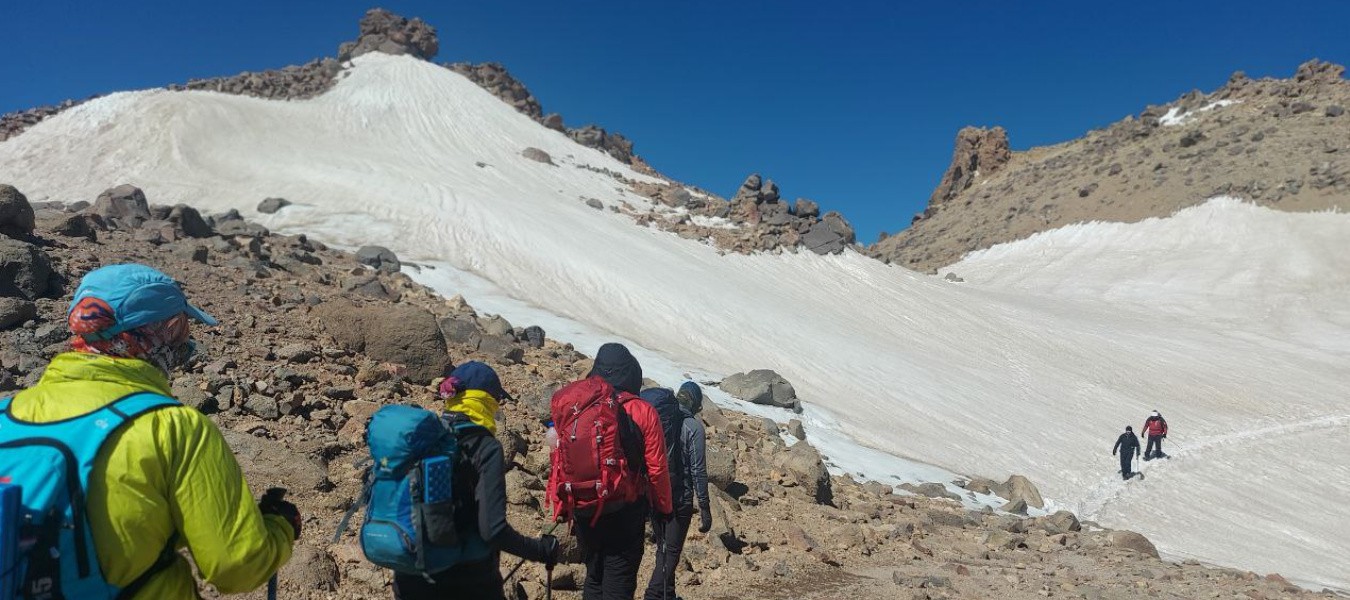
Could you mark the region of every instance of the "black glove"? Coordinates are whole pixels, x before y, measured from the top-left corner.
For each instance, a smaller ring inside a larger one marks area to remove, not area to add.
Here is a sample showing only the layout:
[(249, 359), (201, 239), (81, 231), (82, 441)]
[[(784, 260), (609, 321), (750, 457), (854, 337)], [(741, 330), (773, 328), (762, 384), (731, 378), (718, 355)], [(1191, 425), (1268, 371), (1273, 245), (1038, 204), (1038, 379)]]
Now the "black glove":
[(558, 539), (552, 535), (545, 534), (541, 536), (540, 540), (545, 558), (544, 562), (547, 570), (552, 570), (558, 561), (560, 550), (560, 545)]
[(700, 525), (698, 529), (699, 533), (707, 533), (712, 528), (712, 518), (710, 506), (706, 505), (700, 505)]
[(298, 540), (301, 534), (302, 519), (299, 510), (294, 504), (283, 499), (287, 491), (283, 488), (269, 488), (259, 501), (258, 506), (261, 513), (280, 516), (286, 519), (292, 526), (294, 533), (294, 540)]

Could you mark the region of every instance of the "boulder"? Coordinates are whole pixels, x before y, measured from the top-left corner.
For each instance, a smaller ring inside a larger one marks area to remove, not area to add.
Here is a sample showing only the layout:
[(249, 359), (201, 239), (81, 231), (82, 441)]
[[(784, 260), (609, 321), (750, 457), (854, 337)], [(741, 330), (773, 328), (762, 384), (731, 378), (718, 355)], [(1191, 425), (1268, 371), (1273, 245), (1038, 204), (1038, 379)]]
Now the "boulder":
[(585, 200), (585, 204), (590, 207), (595, 209), (600, 210), (604, 208), (604, 204), (600, 200), (593, 198), (588, 198)]
[(821, 223), (825, 224), (831, 232), (837, 235), (841, 239), (844, 244), (853, 244), (856, 240), (856, 234), (850, 223), (844, 218), (842, 214), (836, 211), (831, 211), (824, 214), (821, 218)]
[(1069, 511), (1061, 510), (1042, 518), (1043, 526), (1052, 533), (1064, 533), (1081, 531), (1081, 525), (1075, 514)]
[(1345, 110), (1342, 106), (1336, 105), (1331, 105), (1326, 107), (1324, 112), (1325, 116), (1330, 117), (1338, 117), (1344, 114)]
[(523, 339), (527, 345), (533, 348), (543, 348), (546, 338), (545, 331), (540, 327), (536, 325), (531, 325), (524, 329)]
[(847, 246), (844, 237), (833, 231), (827, 223), (821, 221), (814, 224), (801, 238), (801, 244), (814, 253), (823, 255), (841, 252)]
[(734, 481), (736, 470), (736, 461), (735, 452), (731, 449), (718, 445), (708, 444), (705, 453), (706, 468), (709, 483), (722, 490), (727, 490)]
[(191, 238), (202, 238), (213, 237), (215, 233), (198, 211), (193, 207), (183, 204), (179, 204), (172, 207), (167, 217), (167, 221), (173, 224), (176, 230)]
[(32, 302), (22, 298), (0, 297), (0, 330), (5, 330), (35, 318), (37, 314), (36, 305)]
[(390, 250), (381, 246), (363, 246), (356, 252), (356, 258), (359, 263), (369, 266), (383, 272), (396, 273), (401, 269), (401, 263), (395, 254)]
[(292, 204), (291, 202), (283, 198), (270, 197), (265, 199), (259, 203), (256, 209), (259, 213), (268, 214), (274, 214), (280, 210)]
[(790, 419), (787, 425), (787, 432), (798, 440), (806, 440), (806, 435), (803, 424), (799, 419)]
[(777, 453), (774, 458), (774, 466), (783, 470), (797, 481), (813, 498), (818, 504), (830, 504), (833, 500), (830, 476), (819, 453), (809, 444), (803, 441), (799, 441), (784, 452)]
[(483, 338), (483, 331), (476, 321), (472, 317), (462, 316), (452, 316), (439, 320), (439, 326), (446, 343), (468, 346), (470, 351), (477, 350)]
[(19, 238), (26, 237), (33, 232), (35, 225), (35, 219), (34, 210), (25, 196), (12, 186), (5, 184), (0, 184), (0, 235)]
[(484, 335), (478, 347), (478, 352), (484, 354), (494, 362), (505, 364), (516, 364), (522, 362), (524, 357), (524, 351), (511, 337), (499, 335)]
[(348, 351), (363, 352), (372, 360), (404, 365), (408, 380), (419, 385), (429, 383), (432, 379), (443, 375), (450, 362), (445, 341), (435, 317), (423, 308), (402, 304), (384, 304), (356, 305), (347, 300), (337, 300), (317, 306), (312, 313), (318, 320), (322, 328)]
[(274, 420), (281, 416), (280, 408), (278, 403), (275, 399), (265, 395), (259, 394), (255, 394), (248, 397), (248, 399), (244, 402), (243, 407), (247, 412), (263, 419)]
[(995, 529), (986, 533), (981, 541), (986, 546), (997, 549), (1014, 549), (1024, 544), (1026, 538), (1022, 535), (1013, 533), (999, 529)]
[(1003, 487), (1007, 493), (1000, 491), (999, 496), (1011, 501), (1024, 500), (1028, 506), (1036, 508), (1044, 508), (1044, 502), (1037, 488), (1026, 477), (1019, 475), (1012, 475), (1005, 483)]
[(22, 298), (28, 300), (33, 300), (43, 295), (47, 290), (50, 277), (52, 273), (50, 262), (46, 254), (35, 245), (7, 237), (0, 237), (0, 297)]
[(901, 489), (917, 495), (931, 498), (940, 499), (944, 498), (957, 501), (961, 500), (960, 496), (948, 490), (944, 484), (932, 482), (917, 484), (905, 483), (899, 485)]
[(1128, 549), (1154, 558), (1159, 558), (1158, 552), (1153, 544), (1144, 536), (1136, 532), (1121, 530), (1112, 531), (1108, 534), (1107, 541), (1109, 546)]
[(779, 186), (772, 180), (765, 181), (760, 190), (759, 199), (760, 203), (777, 203), (780, 198), (780, 193)]
[(1022, 515), (1026, 515), (1028, 510), (1027, 503), (1024, 499), (1019, 499), (1021, 498), (1007, 502), (999, 509), (1005, 512)]
[(800, 402), (796, 396), (794, 387), (774, 371), (765, 369), (758, 369), (743, 373), (737, 373), (726, 378), (718, 385), (722, 390), (738, 398), (752, 403), (793, 409), (800, 412)]
[(100, 218), (94, 215), (84, 214), (69, 214), (62, 217), (50, 226), (50, 231), (54, 234), (66, 237), (81, 238), (96, 242), (97, 236), (97, 231), (103, 223)]
[(800, 198), (795, 201), (794, 212), (797, 217), (814, 219), (819, 216), (819, 205), (815, 202), (808, 199)]
[(357, 40), (344, 43), (339, 47), (338, 60), (345, 62), (357, 56), (376, 51), (388, 54), (399, 55), (407, 54), (426, 60), (432, 59), (440, 50), (435, 28), (416, 18), (410, 20), (383, 9), (370, 9), (361, 20), (359, 26), (359, 35)]
[(551, 157), (548, 153), (540, 149), (533, 147), (526, 147), (521, 153), (523, 157), (534, 161), (552, 166), (556, 166)]
[(989, 494), (993, 493), (993, 487), (1000, 485), (991, 480), (979, 477), (975, 477), (961, 487), (967, 490), (980, 494)]
[(104, 191), (98, 196), (93, 206), (88, 209), (90, 213), (98, 216), (115, 228), (135, 228), (152, 218), (148, 203), (144, 193), (140, 189), (128, 184), (124, 184)]
[(514, 339), (514, 328), (505, 318), (499, 315), (493, 315), (479, 318), (478, 323), (485, 335), (508, 337)]

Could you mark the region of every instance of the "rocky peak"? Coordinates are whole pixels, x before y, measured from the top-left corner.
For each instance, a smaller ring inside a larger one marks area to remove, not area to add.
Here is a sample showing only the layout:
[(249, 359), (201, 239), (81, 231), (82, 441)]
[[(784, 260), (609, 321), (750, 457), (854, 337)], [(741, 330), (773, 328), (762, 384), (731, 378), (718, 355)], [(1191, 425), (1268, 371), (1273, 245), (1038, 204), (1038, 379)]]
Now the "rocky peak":
[(594, 124), (589, 124), (579, 128), (567, 128), (566, 133), (571, 139), (584, 146), (598, 149), (607, 153), (624, 163), (631, 163), (633, 159), (633, 143), (624, 136), (616, 132), (610, 132)]
[(1008, 162), (1011, 157), (1011, 152), (1006, 131), (1001, 126), (988, 129), (967, 126), (959, 131), (956, 138), (954, 154), (951, 162), (939, 185), (929, 200), (930, 205), (939, 204), (955, 197), (975, 183), (977, 176), (988, 177)]
[(435, 28), (417, 18), (407, 19), (384, 9), (375, 8), (368, 11), (359, 23), (359, 36), (357, 40), (343, 43), (339, 48), (339, 60), (344, 61), (374, 51), (395, 55), (407, 54), (426, 60), (433, 58), (440, 50)]
[[(475, 64), (464, 62), (443, 65), (453, 71), (462, 75), (525, 115), (542, 122), (543, 115), (540, 103), (521, 82), (511, 75), (502, 64), (495, 62)], [(561, 120), (559, 116), (557, 125), (561, 126)]]
[(1294, 80), (1298, 82), (1340, 83), (1343, 79), (1345, 67), (1341, 65), (1324, 61), (1314, 58), (1300, 65), (1295, 72)]

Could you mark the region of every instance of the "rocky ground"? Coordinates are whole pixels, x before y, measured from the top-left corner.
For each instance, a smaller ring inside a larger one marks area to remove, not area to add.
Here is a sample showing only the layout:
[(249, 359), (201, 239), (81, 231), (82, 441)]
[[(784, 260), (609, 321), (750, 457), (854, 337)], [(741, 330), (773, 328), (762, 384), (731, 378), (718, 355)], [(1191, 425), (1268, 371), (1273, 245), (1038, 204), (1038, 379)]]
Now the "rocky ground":
[[(0, 390), (14, 390), (35, 382), (47, 361), (67, 346), (63, 314), (79, 276), (100, 265), (136, 260), (158, 267), (183, 282), (192, 299), (221, 320), (221, 326), (195, 330), (203, 353), (172, 383), (179, 398), (207, 414), (223, 429), (255, 490), (278, 484), (287, 487), (305, 515), (305, 534), (281, 576), (281, 598), (388, 598), (389, 574), (363, 561), (352, 532), (331, 542), (339, 518), (358, 494), (365, 422), (379, 406), (396, 402), (436, 408), (435, 379), (449, 363), (475, 358), (491, 362), (519, 402), (507, 405), (500, 438), (506, 450), (512, 522), (524, 532), (539, 533), (546, 525), (542, 501), (548, 462), (540, 422), (552, 391), (589, 370), (588, 356), (546, 337), (542, 328), (513, 326), (500, 317), (478, 314), (460, 297), (446, 299), (413, 282), (402, 271), (417, 268), (376, 247), (345, 254), (301, 235), (278, 235), (229, 214), (204, 217), (188, 206), (155, 207), (135, 188), (120, 185), (95, 198), (31, 207), (16, 189), (0, 185)], [(1134, 598), (1291, 598), (1312, 596), (1278, 577), (1159, 560), (1151, 544), (1137, 533), (1104, 530), (1064, 512), (1036, 518), (1013, 512), (967, 510), (941, 485), (908, 486), (906, 491), (827, 474), (822, 458), (796, 423), (782, 424), (708, 406), (703, 416), (708, 427), (710, 477), (714, 487), (714, 530), (707, 535), (692, 533), (678, 577), (684, 598), (698, 599), (887, 597), (914, 598)], [(1032, 485), (1014, 478), (1004, 485), (976, 478), (964, 484), (972, 491), (994, 491), (1011, 498), (1005, 509), (1021, 512), (1041, 502)], [(581, 573), (575, 541), (563, 527), (565, 563), (552, 574), (557, 598), (574, 598)], [(544, 571), (528, 564), (510, 584), (516, 598), (542, 598)]]
[(1094, 220), (1132, 222), (1151, 217), (1163, 217), (1216, 195), (1231, 194), (1280, 211), (1350, 210), (1350, 115), (1350, 88), (1341, 66), (1314, 60), (1301, 65), (1292, 78), (1254, 80), (1236, 72), (1224, 86), (1208, 94), (1195, 91), (1165, 105), (1148, 107), (1141, 113), (1063, 144), (1012, 153), (1005, 130), (966, 128), (958, 134), (952, 162), (924, 211), (916, 216), (908, 228), (867, 248), (870, 255), (911, 269), (931, 272), (959, 260), (965, 253), (1074, 223)]

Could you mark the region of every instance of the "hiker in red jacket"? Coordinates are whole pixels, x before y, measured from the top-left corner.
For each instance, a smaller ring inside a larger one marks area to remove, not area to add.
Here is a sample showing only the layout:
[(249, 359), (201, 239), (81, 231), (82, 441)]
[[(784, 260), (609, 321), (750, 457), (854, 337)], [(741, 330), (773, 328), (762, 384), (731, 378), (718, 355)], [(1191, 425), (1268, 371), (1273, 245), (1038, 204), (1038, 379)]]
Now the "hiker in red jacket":
[(642, 385), (641, 366), (624, 345), (609, 342), (598, 350), (593, 368), (586, 378), (561, 388), (551, 399), (551, 412), (558, 435), (558, 447), (554, 450), (547, 492), (557, 520), (572, 520), (583, 554), (587, 572), (583, 588), (583, 600), (632, 600), (636, 591), (638, 570), (644, 551), (645, 524), (650, 509), (660, 523), (669, 523), (673, 515), (672, 495), (662, 427), (657, 411), (636, 396)]
[(1143, 457), (1145, 461), (1157, 458), (1168, 458), (1168, 455), (1164, 454), (1161, 448), (1162, 440), (1167, 436), (1167, 423), (1161, 416), (1159, 412), (1155, 410), (1151, 414), (1146, 420), (1143, 429), (1144, 434), (1147, 439), (1147, 447)]

